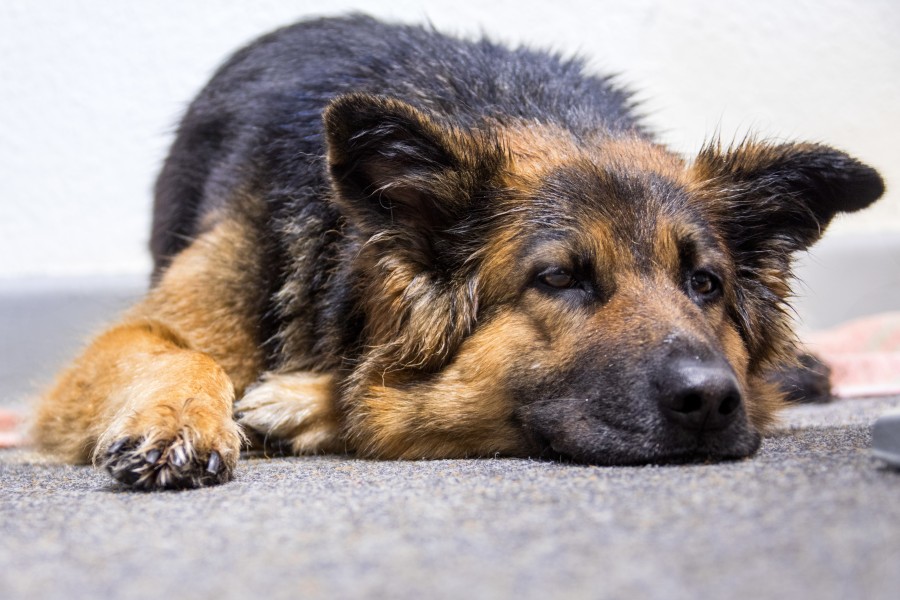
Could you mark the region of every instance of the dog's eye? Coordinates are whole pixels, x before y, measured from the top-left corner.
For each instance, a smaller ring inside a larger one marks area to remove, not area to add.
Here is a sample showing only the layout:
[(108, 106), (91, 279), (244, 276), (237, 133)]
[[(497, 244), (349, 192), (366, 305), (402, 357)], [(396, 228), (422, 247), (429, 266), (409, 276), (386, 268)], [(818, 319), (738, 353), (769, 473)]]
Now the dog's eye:
[(538, 280), (545, 285), (557, 289), (568, 289), (576, 286), (578, 282), (570, 273), (560, 269), (553, 269), (542, 273), (538, 276)]
[(717, 277), (711, 273), (702, 270), (692, 273), (690, 280), (690, 287), (693, 294), (702, 300), (708, 301), (714, 299), (718, 295), (721, 290), (721, 283)]

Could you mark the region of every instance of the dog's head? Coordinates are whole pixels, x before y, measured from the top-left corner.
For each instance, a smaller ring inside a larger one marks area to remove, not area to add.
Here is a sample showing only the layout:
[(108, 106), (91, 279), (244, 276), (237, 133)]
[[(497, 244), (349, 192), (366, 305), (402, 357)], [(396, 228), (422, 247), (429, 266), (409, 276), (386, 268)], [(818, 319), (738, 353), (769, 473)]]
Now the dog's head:
[(559, 125), (489, 119), (465, 130), (400, 101), (352, 94), (333, 101), (324, 117), (336, 201), (359, 245), (353, 250), (365, 327), (366, 353), (347, 386), (350, 435), (360, 449), (387, 456), (461, 456), (494, 453), (562, 456), (599, 465), (748, 456), (758, 447), (760, 431), (769, 423), (781, 397), (764, 378), (767, 368), (790, 359), (792, 336), (786, 311), (792, 255), (816, 241), (836, 213), (864, 208), (883, 194), (883, 184), (877, 172), (840, 152), (821, 145), (745, 142), (728, 150), (711, 143), (688, 163), (640, 136), (608, 136), (602, 132), (574, 133)]

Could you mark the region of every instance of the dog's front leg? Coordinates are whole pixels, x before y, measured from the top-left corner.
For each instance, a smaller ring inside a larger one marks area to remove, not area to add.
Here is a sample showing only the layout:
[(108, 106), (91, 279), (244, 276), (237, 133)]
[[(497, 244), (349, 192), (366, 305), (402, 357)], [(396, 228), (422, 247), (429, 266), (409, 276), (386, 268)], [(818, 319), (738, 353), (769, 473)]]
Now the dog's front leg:
[(232, 418), (234, 391), (231, 379), (209, 355), (191, 349), (165, 326), (148, 319), (124, 323), (100, 335), (59, 379), (56, 385), (44, 398), (37, 412), (34, 433), (39, 445), (72, 461), (83, 462), (89, 460), (106, 468), (115, 479), (139, 489), (157, 489), (199, 487), (229, 480), (239, 454), (243, 434)]

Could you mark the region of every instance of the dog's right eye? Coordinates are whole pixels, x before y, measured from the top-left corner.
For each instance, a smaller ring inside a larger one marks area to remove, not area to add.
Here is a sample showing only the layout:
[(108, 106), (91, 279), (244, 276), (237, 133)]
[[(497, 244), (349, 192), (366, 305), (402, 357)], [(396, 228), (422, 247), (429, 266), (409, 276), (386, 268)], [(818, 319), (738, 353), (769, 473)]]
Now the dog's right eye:
[(538, 279), (543, 285), (556, 289), (569, 289), (575, 287), (578, 283), (574, 276), (566, 271), (561, 269), (553, 269), (539, 273)]

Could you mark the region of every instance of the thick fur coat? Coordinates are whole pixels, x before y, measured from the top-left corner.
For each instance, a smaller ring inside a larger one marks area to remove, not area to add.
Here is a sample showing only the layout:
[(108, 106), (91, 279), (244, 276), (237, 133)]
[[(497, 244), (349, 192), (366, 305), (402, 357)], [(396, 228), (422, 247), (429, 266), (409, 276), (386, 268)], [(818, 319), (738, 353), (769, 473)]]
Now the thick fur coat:
[(588, 73), (582, 61), (524, 48), (449, 38), (427, 28), (391, 25), (358, 16), (299, 23), (262, 38), (230, 58), (188, 109), (157, 184), (152, 241), (155, 281), (146, 299), (87, 348), (45, 397), (39, 411), (35, 436), (44, 447), (75, 460), (93, 460), (122, 482), (148, 489), (205, 485), (228, 480), (244, 443), (297, 453), (343, 451), (384, 458), (511, 456), (560, 457), (602, 465), (745, 457), (753, 453), (783, 398), (771, 375), (794, 360), (793, 338), (786, 312), (792, 256), (817, 240), (836, 212), (860, 210), (883, 194), (877, 172), (833, 148), (812, 144), (769, 144), (750, 139), (728, 149), (713, 141), (688, 161), (659, 145), (641, 125), (628, 96), (607, 78)]

